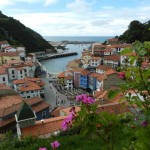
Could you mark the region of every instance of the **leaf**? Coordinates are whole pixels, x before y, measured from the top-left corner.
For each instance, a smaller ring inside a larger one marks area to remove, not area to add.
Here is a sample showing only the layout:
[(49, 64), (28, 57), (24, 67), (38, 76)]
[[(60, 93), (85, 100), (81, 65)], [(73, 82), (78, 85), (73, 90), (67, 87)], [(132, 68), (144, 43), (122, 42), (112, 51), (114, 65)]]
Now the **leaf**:
[(125, 48), (124, 50), (119, 53), (122, 55), (127, 54), (132, 52), (132, 49), (130, 48)]

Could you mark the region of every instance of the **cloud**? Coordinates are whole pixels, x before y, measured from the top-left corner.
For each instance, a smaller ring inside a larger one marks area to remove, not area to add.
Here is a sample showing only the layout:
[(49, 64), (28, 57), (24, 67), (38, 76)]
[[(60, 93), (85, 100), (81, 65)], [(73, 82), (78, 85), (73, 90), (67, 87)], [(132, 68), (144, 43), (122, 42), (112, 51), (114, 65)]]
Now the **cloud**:
[(89, 3), (83, 0), (75, 0), (74, 2), (70, 3), (69, 3), (66, 5), (67, 9), (68, 9), (75, 12), (83, 12), (91, 10), (91, 3)]
[(57, 0), (45, 0), (44, 6), (52, 5), (53, 4), (57, 3)]
[(13, 2), (9, 0), (0, 0), (0, 6), (4, 6), (13, 4)]
[[(27, 13), (26, 11), (18, 13), (12, 14), (13, 17), (20, 21), (27, 26), (38, 32), (44, 36), (48, 36), (53, 35), (57, 36), (74, 35), (78, 35), (76, 36), (82, 35), (87, 36), (85, 35), (92, 36), (97, 35), (102, 36), (113, 35), (113, 36), (122, 34), (128, 27), (129, 23), (134, 20), (138, 20), (142, 22), (145, 22), (149, 20), (150, 5), (141, 6), (134, 8), (123, 8), (113, 9), (115, 8), (109, 9), (100, 9), (97, 11), (93, 11), (91, 8), (91, 4), (84, 0), (75, 0), (71, 3), (67, 4), (68, 11), (58, 12), (51, 12), (32, 13), (32, 11), (31, 11)], [(80, 9), (83, 8), (82, 10)], [(83, 11), (82, 13), (80, 12)]]

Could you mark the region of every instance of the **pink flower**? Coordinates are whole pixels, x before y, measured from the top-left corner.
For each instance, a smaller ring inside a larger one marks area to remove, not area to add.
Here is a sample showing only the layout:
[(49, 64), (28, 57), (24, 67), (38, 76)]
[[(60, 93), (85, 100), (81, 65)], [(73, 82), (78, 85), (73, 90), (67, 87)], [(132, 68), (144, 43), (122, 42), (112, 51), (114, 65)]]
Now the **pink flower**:
[(39, 150), (47, 150), (47, 148), (45, 146), (44, 148), (40, 147)]
[(95, 100), (94, 99), (90, 97), (85, 97), (87, 98), (84, 98), (82, 102), (86, 104), (91, 104), (95, 102)]
[(61, 144), (57, 141), (53, 141), (55, 142), (51, 143), (51, 147), (54, 149), (58, 148), (60, 145)]
[(123, 72), (119, 72), (118, 74), (120, 78), (125, 79), (125, 73)]
[(76, 95), (76, 101), (81, 101), (82, 99), (82, 95), (78, 95), (77, 97)]

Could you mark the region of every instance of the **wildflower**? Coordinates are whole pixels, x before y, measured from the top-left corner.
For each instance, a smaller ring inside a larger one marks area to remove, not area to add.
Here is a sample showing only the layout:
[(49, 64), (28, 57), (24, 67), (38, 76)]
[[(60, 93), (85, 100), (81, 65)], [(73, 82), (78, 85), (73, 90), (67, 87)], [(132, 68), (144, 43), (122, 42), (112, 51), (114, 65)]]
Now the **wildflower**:
[(141, 124), (141, 126), (146, 127), (148, 125), (148, 121), (143, 121)]
[(60, 145), (61, 144), (57, 141), (53, 141), (55, 142), (51, 143), (51, 147), (54, 149), (58, 148)]
[(86, 98), (88, 97), (84, 98), (82, 102), (86, 104), (91, 104), (95, 102), (96, 101), (92, 98), (90, 97)]
[(47, 150), (47, 148), (45, 146), (44, 148), (40, 147), (39, 150)]

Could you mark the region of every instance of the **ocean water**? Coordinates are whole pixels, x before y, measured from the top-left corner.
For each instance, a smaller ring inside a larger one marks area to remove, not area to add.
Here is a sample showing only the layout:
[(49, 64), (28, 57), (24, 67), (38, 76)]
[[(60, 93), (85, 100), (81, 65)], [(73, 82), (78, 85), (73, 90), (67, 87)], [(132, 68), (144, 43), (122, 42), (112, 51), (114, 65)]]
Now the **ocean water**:
[[(59, 58), (52, 59), (46, 60), (41, 61), (41, 63), (49, 72), (50, 73), (59, 73), (65, 70), (66, 69), (66, 65), (67, 65), (69, 61), (76, 59), (81, 58), (81, 56), (83, 49), (89, 48), (90, 46), (90, 44), (69, 44), (65, 46), (67, 47), (65, 48), (69, 49), (65, 51), (68, 52), (76, 52), (79, 54), (77, 55), (71, 56)], [(88, 37), (84, 36), (58, 36), (60, 37), (52, 36), (46, 36), (48, 37), (43, 37), (48, 41), (65, 41), (63, 40), (72, 41), (88, 41), (99, 42), (103, 42), (107, 40), (108, 38), (112, 38), (112, 36), (86, 36)]]
[(112, 36), (45, 36), (44, 38), (48, 41), (55, 41), (53, 42), (60, 41), (66, 41), (64, 40), (71, 41), (88, 41), (99, 42), (103, 42), (107, 39), (112, 38)]

